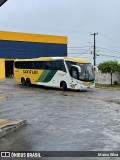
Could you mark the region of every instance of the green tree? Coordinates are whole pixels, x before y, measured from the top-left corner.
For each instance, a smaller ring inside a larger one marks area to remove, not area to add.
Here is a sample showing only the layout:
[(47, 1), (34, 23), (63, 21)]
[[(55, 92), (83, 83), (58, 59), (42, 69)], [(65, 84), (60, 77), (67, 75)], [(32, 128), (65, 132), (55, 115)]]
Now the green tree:
[(98, 65), (98, 69), (101, 70), (102, 73), (110, 73), (111, 75), (111, 86), (112, 84), (112, 73), (117, 72), (119, 72), (120, 74), (120, 64), (116, 61), (108, 61), (101, 63)]
[(118, 69), (119, 75), (120, 73), (120, 65), (119, 63)]

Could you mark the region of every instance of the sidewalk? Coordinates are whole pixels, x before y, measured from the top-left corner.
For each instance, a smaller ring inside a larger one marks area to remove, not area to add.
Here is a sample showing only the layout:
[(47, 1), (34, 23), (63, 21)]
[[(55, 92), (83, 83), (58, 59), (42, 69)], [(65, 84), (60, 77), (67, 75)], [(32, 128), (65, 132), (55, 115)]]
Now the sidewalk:
[(25, 125), (26, 125), (26, 120), (19, 120), (5, 119), (0, 119), (0, 138), (6, 135), (11, 132), (12, 132)]

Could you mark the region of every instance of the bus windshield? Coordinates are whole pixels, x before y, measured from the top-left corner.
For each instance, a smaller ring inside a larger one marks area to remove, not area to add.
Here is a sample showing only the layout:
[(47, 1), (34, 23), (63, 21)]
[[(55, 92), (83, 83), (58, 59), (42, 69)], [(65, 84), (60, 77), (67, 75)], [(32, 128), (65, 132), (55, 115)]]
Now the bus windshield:
[(79, 80), (86, 81), (93, 81), (94, 79), (94, 73), (93, 68), (91, 64), (85, 64), (77, 63), (78, 67), (79, 65), (81, 69), (81, 72), (79, 72), (79, 77), (78, 75), (79, 79)]
[(94, 81), (95, 75), (94, 77), (94, 72), (92, 64), (88, 63), (80, 63), (72, 61), (66, 61), (67, 66), (72, 77), (74, 78), (76, 77), (73, 77), (72, 70), (71, 70), (73, 65), (76, 65), (80, 67), (81, 68), (81, 72), (76, 73), (78, 74), (78, 76), (77, 74), (76, 79), (83, 81), (87, 81), (85, 82), (89, 81), (87, 82), (92, 81)]

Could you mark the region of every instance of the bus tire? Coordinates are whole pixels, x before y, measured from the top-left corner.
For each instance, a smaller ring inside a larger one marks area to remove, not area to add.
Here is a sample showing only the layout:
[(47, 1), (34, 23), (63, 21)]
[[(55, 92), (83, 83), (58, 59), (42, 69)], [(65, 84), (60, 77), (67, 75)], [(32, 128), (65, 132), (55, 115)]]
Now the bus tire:
[(21, 83), (24, 87), (26, 84), (26, 82), (24, 77), (22, 77), (21, 79)]
[(26, 80), (26, 84), (28, 87), (31, 86), (31, 81), (28, 77)]
[(62, 87), (63, 91), (66, 91), (67, 89), (67, 85), (65, 81), (63, 81), (60, 83), (60, 87)]

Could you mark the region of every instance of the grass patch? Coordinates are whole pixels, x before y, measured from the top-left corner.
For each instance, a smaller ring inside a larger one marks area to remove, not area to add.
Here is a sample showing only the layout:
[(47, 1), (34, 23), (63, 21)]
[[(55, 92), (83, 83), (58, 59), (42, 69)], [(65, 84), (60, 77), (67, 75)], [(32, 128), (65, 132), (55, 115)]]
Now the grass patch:
[(112, 89), (116, 89), (120, 90), (120, 84), (116, 85), (112, 84), (114, 85), (106, 84), (96, 84), (96, 86), (95, 84), (96, 88), (101, 88)]

